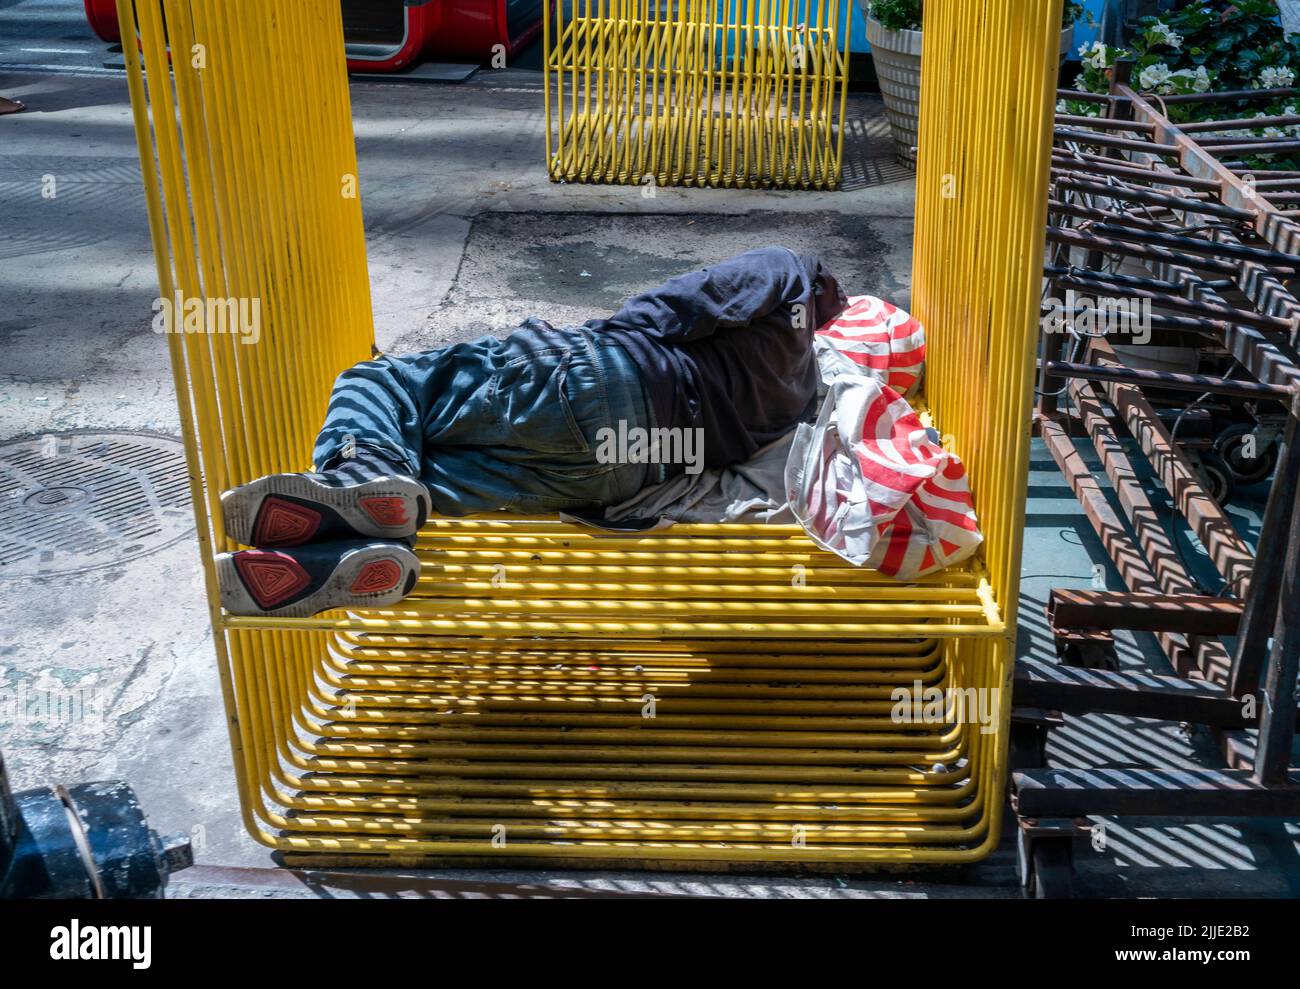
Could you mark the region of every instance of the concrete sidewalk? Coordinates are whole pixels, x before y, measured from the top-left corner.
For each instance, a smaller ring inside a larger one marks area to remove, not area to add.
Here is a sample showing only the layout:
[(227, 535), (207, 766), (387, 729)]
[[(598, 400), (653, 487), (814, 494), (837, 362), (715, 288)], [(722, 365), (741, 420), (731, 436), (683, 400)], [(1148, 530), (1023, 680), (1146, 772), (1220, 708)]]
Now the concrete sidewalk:
[[(835, 192), (657, 189), (552, 184), (545, 175), (540, 78), (535, 72), (482, 72), (460, 86), (354, 81), (352, 91), (378, 339), (385, 350), (418, 350), (509, 328), (531, 313), (562, 324), (609, 312), (626, 296), (677, 272), (774, 241), (824, 256), (847, 289), (909, 303), (913, 181), (894, 161), (878, 99), (857, 94), (850, 100), (845, 188)], [(83, 430), (161, 437), (174, 448), (179, 428), (164, 339), (149, 329), (157, 288), (124, 75), (97, 68), (105, 56), (72, 2), (28, 0), (0, 9), (0, 92), (28, 103), (28, 113), (0, 119), (0, 461), (8, 443)], [(184, 511), (165, 514), (162, 535), (119, 566), (56, 545), (36, 576), (0, 574), (0, 699), (47, 690), (78, 692), (102, 716), (0, 724), (0, 740), (18, 786), (120, 777), (135, 785), (156, 829), (191, 833), (201, 865), (268, 867), (271, 853), (247, 837), (241, 822), (191, 523)], [(1292, 822), (1130, 822), (1111, 826), (1111, 849), (1081, 860), (1079, 890), (1099, 895), (1297, 895), (1297, 828)], [(1011, 842), (993, 858), (967, 873), (888, 875), (866, 879), (646, 875), (625, 873), (450, 873), (454, 879), (571, 888), (742, 896), (1018, 896)], [(1040, 616), (1044, 588), (1076, 579), (1086, 584), (1103, 553), (1046, 454), (1035, 451), (1022, 651), (1042, 656), (1052, 649)], [(1083, 720), (1054, 739), (1053, 759), (1079, 766), (1100, 755), (1123, 765), (1158, 758), (1191, 765), (1210, 756), (1203, 739), (1184, 740), (1173, 727), (1103, 717)], [(179, 895), (340, 895), (312, 882), (289, 888), (254, 874), (211, 874), (178, 880)], [(1125, 643), (1125, 664), (1141, 664), (1151, 643)], [(38, 56), (49, 71), (29, 71)]]
[[(393, 352), (426, 348), (508, 329), (532, 313), (562, 324), (609, 313), (627, 296), (675, 273), (775, 241), (826, 257), (847, 287), (908, 302), (912, 182), (891, 157), (878, 99), (855, 97), (850, 113), (861, 141), (847, 190), (831, 193), (728, 191), (630, 188), (551, 184), (545, 176), (539, 75), (510, 70), (480, 73), (464, 85), (444, 86), (355, 82), (352, 93), (379, 345)], [(157, 287), (124, 76), (51, 73), (3, 76), (3, 92), (28, 103), (28, 112), (0, 121), (1, 349), (0, 442), (92, 429), (179, 435), (165, 341), (149, 329)], [(55, 576), (0, 579), (0, 691), (76, 690), (105, 715), (68, 724), (32, 722), (5, 727), (4, 747), (17, 785), (111, 777), (130, 779), (159, 829), (191, 832), (202, 844), (199, 861), (229, 866), (269, 864), (269, 852), (245, 836), (240, 820), (192, 530), (184, 519), (172, 521), (177, 541), (119, 566), (83, 570), (70, 558)]]

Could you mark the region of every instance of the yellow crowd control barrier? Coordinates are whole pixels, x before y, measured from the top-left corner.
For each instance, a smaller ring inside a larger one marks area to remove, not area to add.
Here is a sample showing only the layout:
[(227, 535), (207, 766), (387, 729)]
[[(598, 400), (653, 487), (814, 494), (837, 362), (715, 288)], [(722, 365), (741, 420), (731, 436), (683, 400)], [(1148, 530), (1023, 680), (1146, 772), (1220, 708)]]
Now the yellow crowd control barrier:
[(544, 18), (547, 157), (552, 180), (614, 183), (835, 188), (841, 179), (851, 0), (576, 0), (568, 17), (562, 0), (548, 0)]
[[(1011, 660), (1028, 444), (1029, 402), (1061, 0), (956, 0), (928, 4), (913, 306), (929, 330), (928, 412), (966, 458), (987, 543), (980, 558), (907, 586), (818, 550), (795, 526), (690, 525), (624, 539), (546, 519), (431, 519), (418, 540), (424, 570), (414, 596), (390, 609), (282, 620), (231, 617), (220, 610), (212, 553), (233, 547), (222, 528), (219, 492), (267, 472), (305, 469), (335, 374), (372, 352), (371, 308), (338, 4), (284, 0), (118, 0), (121, 24), (138, 24), (140, 43), (124, 45), (161, 291), (166, 298), (259, 300), (262, 331), (257, 339), (216, 331), (168, 335), (244, 821), (255, 838), (302, 862), (627, 863), (662, 866), (780, 863), (842, 869), (892, 863), (951, 863), (980, 859), (996, 844), (1003, 796)], [(933, 690), (965, 703), (936, 709)]]

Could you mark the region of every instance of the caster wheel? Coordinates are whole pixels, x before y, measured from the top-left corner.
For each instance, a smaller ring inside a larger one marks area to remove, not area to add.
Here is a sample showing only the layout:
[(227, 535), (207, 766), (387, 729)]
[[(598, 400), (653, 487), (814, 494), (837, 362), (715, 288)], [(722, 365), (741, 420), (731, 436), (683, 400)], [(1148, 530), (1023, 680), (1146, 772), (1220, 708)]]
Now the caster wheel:
[(1062, 665), (1085, 669), (1096, 669), (1115, 672), (1119, 670), (1119, 658), (1113, 642), (1082, 641), (1078, 642), (1058, 643), (1057, 653)]
[(1223, 505), (1231, 501), (1235, 493), (1235, 483), (1232, 471), (1227, 462), (1220, 456), (1211, 450), (1200, 450), (1193, 461), (1201, 480), (1207, 491), (1216, 502)]
[(1258, 426), (1246, 423), (1236, 423), (1224, 429), (1214, 440), (1214, 451), (1226, 464), (1235, 482), (1244, 485), (1255, 484), (1263, 481), (1271, 475), (1277, 464), (1279, 453), (1277, 441), (1273, 441), (1263, 450), (1254, 449), (1251, 458), (1245, 455), (1248, 448), (1254, 446), (1254, 441), (1247, 438), (1255, 436)]
[(1068, 837), (1045, 837), (1027, 838), (1023, 829), (1017, 837), (1017, 861), (1021, 884), (1027, 898), (1038, 899), (1066, 899), (1071, 897), (1073, 878), (1073, 839)]
[(1033, 879), (1031, 892), (1034, 899), (1069, 899), (1072, 894), (1073, 868), (1073, 856), (1071, 843), (1065, 840), (1039, 840), (1034, 843), (1032, 862)]

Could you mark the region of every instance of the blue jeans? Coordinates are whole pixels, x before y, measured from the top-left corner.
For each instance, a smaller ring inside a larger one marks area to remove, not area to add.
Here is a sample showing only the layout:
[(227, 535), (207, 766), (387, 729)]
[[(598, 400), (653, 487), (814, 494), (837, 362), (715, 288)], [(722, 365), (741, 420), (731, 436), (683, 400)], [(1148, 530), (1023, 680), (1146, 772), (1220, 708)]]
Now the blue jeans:
[(648, 480), (647, 464), (599, 462), (596, 453), (600, 430), (651, 426), (640, 373), (624, 349), (610, 337), (581, 328), (559, 329), (532, 317), (504, 339), (489, 337), (424, 353), (366, 361), (343, 372), (337, 379), (313, 456), (318, 470), (335, 466), (353, 443), (402, 467), (428, 486), (436, 513), (451, 517), (500, 510), (528, 513), (578, 509), (619, 503), (637, 493)]

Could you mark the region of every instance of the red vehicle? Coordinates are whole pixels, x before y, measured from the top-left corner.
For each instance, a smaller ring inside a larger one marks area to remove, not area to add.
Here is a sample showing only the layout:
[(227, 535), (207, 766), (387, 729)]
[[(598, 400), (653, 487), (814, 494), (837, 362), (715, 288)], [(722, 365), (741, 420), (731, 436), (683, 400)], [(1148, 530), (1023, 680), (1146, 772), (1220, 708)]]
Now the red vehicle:
[[(348, 70), (366, 72), (391, 72), (406, 68), (422, 59), (436, 56), (485, 61), (500, 52), (508, 59), (537, 36), (541, 22), (541, 0), (341, 0)], [(114, 0), (83, 0), (87, 18), (93, 31), (104, 41), (118, 42), (122, 39)]]

